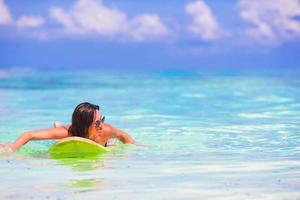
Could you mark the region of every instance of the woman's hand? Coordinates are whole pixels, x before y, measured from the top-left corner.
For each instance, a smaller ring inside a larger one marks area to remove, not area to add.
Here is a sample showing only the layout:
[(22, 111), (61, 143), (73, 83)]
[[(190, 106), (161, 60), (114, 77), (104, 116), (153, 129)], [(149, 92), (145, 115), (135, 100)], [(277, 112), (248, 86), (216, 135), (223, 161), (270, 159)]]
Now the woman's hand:
[(7, 154), (11, 153), (15, 151), (12, 145), (10, 144), (0, 144), (1, 153), (3, 154)]

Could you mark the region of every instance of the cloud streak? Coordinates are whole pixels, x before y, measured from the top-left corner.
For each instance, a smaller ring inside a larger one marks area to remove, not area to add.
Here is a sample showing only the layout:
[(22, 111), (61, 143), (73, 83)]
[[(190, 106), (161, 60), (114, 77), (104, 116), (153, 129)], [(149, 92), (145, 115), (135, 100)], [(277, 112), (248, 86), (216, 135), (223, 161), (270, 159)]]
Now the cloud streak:
[(17, 24), (17, 27), (22, 28), (35, 28), (39, 27), (43, 25), (45, 21), (43, 17), (37, 16), (21, 16), (18, 20), (16, 24)]

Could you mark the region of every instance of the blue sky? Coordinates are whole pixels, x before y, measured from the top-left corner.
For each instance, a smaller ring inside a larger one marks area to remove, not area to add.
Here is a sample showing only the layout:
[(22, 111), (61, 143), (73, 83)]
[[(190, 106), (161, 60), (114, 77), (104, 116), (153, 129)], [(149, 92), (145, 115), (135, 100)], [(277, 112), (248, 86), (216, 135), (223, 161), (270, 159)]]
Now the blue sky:
[(226, 71), (230, 72), (247, 71), (270, 72), (287, 72), (292, 73), (300, 71), (300, 61), (299, 57), (300, 47), (300, 4), (298, 0), (223, 0), (167, 1), (133, 0), (128, 1), (120, 0), (108, 1), (88, 0), (66, 1), (34, 1), (0, 0), (0, 68), (22, 67), (45, 68), (96, 68), (110, 70), (135, 70), (190, 69), (201, 71)]

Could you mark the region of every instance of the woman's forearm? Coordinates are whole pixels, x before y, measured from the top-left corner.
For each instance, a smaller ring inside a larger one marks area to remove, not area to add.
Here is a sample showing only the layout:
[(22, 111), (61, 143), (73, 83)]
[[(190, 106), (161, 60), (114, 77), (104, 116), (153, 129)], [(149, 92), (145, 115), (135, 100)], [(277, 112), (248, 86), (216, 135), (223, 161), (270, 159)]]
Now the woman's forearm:
[(16, 139), (14, 143), (10, 145), (10, 146), (13, 152), (19, 149), (30, 140), (38, 140), (55, 139), (59, 139), (64, 138), (68, 136), (68, 132), (65, 128), (61, 127), (57, 128), (53, 128), (45, 129), (40, 130), (30, 131), (23, 133), (20, 137)]
[(11, 147), (12, 151), (16, 151), (18, 150), (25, 144), (32, 139), (32, 136), (30, 132), (26, 132), (24, 133), (16, 139), (14, 143), (10, 145), (12, 146)]
[(121, 135), (120, 140), (124, 143), (131, 144), (135, 144), (135, 142), (133, 138), (126, 133), (122, 131), (119, 130), (121, 134), (119, 135)]

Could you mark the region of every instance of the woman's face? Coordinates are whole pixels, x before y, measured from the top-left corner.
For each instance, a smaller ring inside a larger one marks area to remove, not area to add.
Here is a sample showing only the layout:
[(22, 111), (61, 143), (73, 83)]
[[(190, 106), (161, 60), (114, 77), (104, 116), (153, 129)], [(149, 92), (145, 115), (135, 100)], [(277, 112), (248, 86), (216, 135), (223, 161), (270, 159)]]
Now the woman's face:
[(102, 125), (101, 123), (99, 127), (97, 122), (100, 120), (100, 114), (98, 110), (95, 110), (94, 112), (94, 116), (92, 124), (90, 125), (88, 129), (89, 135), (89, 137), (92, 137), (101, 131), (102, 127)]
[(101, 118), (101, 114), (100, 114), (99, 110), (95, 110), (94, 115), (93, 124), (92, 125), (97, 129), (101, 130), (103, 125), (104, 124), (100, 122)]

